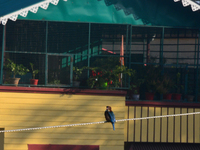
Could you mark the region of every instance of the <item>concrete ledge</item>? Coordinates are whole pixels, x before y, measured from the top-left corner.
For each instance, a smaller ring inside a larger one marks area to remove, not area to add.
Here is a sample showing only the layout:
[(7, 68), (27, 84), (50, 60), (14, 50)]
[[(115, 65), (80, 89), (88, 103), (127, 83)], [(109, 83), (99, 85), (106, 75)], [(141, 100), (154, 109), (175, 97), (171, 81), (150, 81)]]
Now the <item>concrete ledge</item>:
[(126, 93), (128, 92), (121, 90), (103, 90), (87, 89), (63, 88), (55, 88), (37, 87), (26, 87), (8, 86), (0, 86), (0, 92), (14, 92), (31, 93), (38, 93), (55, 94), (70, 94), (87, 95), (93, 95), (110, 96), (126, 96)]
[(156, 107), (177, 107), (192, 108), (200, 108), (200, 103), (194, 103), (196, 102), (191, 103), (178, 101), (179, 102), (168, 102), (164, 101), (160, 102), (156, 101), (127, 101), (125, 102), (126, 106), (141, 106)]

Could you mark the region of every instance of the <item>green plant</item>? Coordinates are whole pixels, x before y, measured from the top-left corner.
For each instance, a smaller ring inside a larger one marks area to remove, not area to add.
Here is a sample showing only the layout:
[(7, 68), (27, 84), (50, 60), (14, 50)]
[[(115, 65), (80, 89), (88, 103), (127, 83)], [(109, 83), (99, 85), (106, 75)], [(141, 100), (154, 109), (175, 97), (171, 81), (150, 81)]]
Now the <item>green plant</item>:
[(60, 84), (60, 80), (55, 80), (57, 79), (54, 80), (48, 83), (51, 84), (57, 84), (55, 85)]
[(130, 90), (134, 93), (138, 94), (139, 93), (139, 89), (142, 83), (143, 84), (145, 81), (145, 79), (141, 77), (139, 73), (134, 70), (133, 71), (131, 77), (131, 81)]
[(39, 73), (39, 70), (34, 70), (33, 65), (34, 67), (34, 64), (30, 62), (30, 63), (32, 74), (33, 79), (35, 79), (35, 75)]
[(16, 75), (22, 75), (20, 76), (27, 74), (25, 73), (29, 72), (29, 69), (28, 69), (21, 64), (17, 64), (12, 61), (13, 60), (7, 59), (8, 60), (6, 64), (5, 63), (5, 68), (7, 68), (11, 73), (12, 71), (13, 77), (14, 79)]
[(169, 76), (165, 75), (159, 80), (157, 80), (157, 92), (161, 94), (165, 94), (169, 93), (171, 89), (174, 85), (173, 81), (171, 80)]
[(82, 74), (83, 69), (81, 69), (77, 67), (73, 67), (73, 77), (74, 81), (78, 81), (80, 77)]
[(183, 84), (182, 86), (180, 82), (181, 73), (179, 71), (176, 75), (176, 85), (175, 83), (174, 88), (176, 93), (181, 93), (181, 92), (184, 88)]
[(146, 86), (146, 91), (152, 93), (158, 92), (157, 91), (157, 85), (158, 87), (159, 80), (161, 76), (160, 69), (159, 67), (154, 67), (156, 66), (148, 65), (150, 66), (146, 66), (144, 72), (144, 80), (145, 78), (144, 82)]
[(118, 65), (117, 64), (114, 68), (110, 69), (105, 69), (101, 67), (84, 67), (84, 69), (89, 69), (93, 74), (88, 78), (87, 82), (89, 87), (92, 88), (96, 87), (97, 88), (106, 88), (107, 86), (111, 87), (115, 87), (115, 88), (120, 86), (120, 80), (119, 80), (121, 72), (122, 73), (124, 77), (125, 73), (126, 75), (131, 76), (132, 72), (132, 69), (127, 69), (127, 67)]
[(153, 93), (157, 91), (157, 81), (155, 80), (146, 80), (146, 86), (147, 92)]

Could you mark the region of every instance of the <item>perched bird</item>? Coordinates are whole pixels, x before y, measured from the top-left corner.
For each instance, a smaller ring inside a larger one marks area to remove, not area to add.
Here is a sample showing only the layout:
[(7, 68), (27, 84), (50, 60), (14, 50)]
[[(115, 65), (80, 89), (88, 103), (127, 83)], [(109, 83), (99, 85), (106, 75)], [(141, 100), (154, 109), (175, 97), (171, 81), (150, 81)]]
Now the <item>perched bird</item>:
[(106, 106), (106, 110), (104, 114), (105, 116), (105, 118), (107, 122), (111, 122), (113, 127), (113, 130), (115, 130), (115, 122), (116, 122), (114, 113), (112, 112), (114, 111), (112, 111), (110, 106)]

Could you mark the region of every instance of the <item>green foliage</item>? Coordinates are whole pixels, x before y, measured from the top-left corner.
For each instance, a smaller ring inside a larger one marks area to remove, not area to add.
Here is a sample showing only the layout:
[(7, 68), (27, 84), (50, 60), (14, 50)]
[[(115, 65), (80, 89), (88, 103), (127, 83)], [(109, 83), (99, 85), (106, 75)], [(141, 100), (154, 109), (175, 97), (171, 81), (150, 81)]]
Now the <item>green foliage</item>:
[(145, 83), (147, 92), (157, 92), (158, 79), (159, 79), (161, 74), (160, 72), (160, 68), (158, 67), (153, 66), (149, 65), (145, 67), (144, 73), (144, 77), (145, 81), (144, 81)]
[(82, 75), (83, 69), (82, 67), (81, 69), (77, 67), (73, 67), (73, 77), (74, 81), (78, 81), (81, 75)]
[(51, 84), (56, 84), (54, 85), (60, 84), (60, 80), (56, 80), (56, 79), (48, 83)]
[(130, 91), (131, 90), (132, 90), (134, 94), (138, 94), (140, 92), (138, 91), (140, 87), (145, 81), (145, 79), (141, 76), (142, 75), (137, 72), (135, 71), (137, 70), (133, 70), (131, 77)]
[(126, 75), (131, 76), (133, 72), (132, 69), (127, 69), (127, 67), (118, 65), (117, 64), (114, 68), (110, 69), (105, 69), (101, 67), (84, 67), (84, 69), (88, 69), (92, 71), (97, 75), (95, 76), (90, 76), (88, 80), (87, 81), (89, 87), (92, 88), (96, 87), (97, 88), (105, 88), (107, 86), (111, 87), (115, 87), (115, 88), (120, 86), (120, 83), (119, 78), (121, 73), (122, 73), (124, 77), (125, 73)]
[(169, 76), (165, 75), (158, 80), (157, 81), (157, 92), (161, 94), (165, 94), (169, 93), (171, 89), (174, 85), (173, 81), (171, 80)]
[(176, 75), (176, 85), (175, 83), (174, 88), (177, 93), (181, 93), (181, 92), (184, 88), (183, 84), (182, 86), (180, 82), (181, 73), (179, 71)]
[(13, 60), (7, 59), (9, 61), (5, 64), (5, 68), (7, 68), (11, 73), (12, 71), (13, 77), (14, 79), (16, 75), (22, 75), (20, 76), (27, 74), (28, 71), (29, 73), (29, 69), (28, 69), (21, 64), (17, 64), (12, 61)]
[(30, 62), (30, 63), (32, 74), (33, 79), (35, 79), (35, 75), (39, 73), (39, 70), (34, 70), (33, 65), (34, 67), (34, 64)]

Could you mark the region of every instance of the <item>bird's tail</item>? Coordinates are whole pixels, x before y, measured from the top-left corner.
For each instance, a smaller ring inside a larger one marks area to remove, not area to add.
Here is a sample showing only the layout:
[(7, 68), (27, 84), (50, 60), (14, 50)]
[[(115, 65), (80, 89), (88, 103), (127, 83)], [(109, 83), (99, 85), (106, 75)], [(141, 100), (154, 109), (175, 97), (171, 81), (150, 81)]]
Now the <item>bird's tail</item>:
[(114, 131), (115, 129), (115, 123), (114, 122), (112, 123), (113, 129)]

